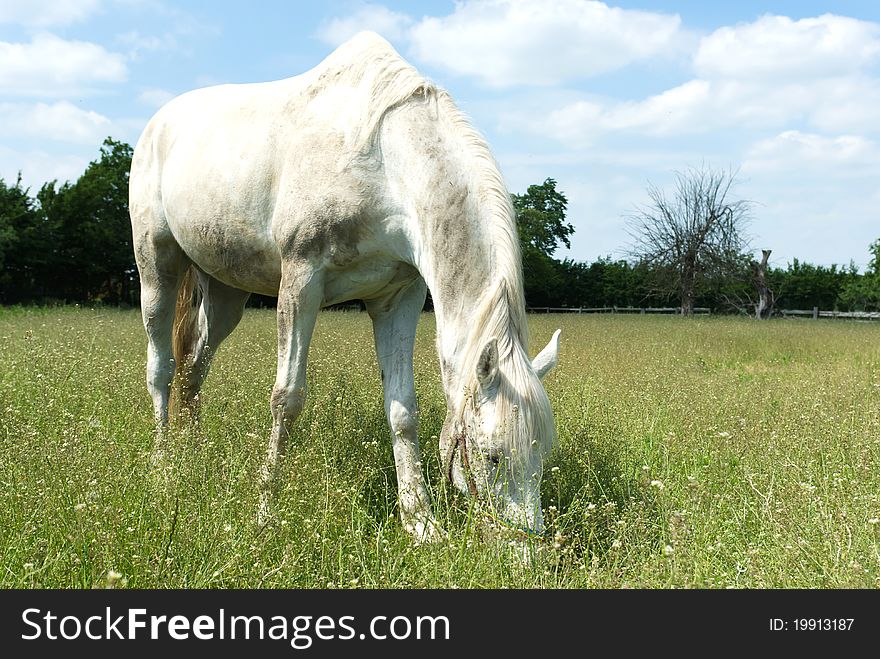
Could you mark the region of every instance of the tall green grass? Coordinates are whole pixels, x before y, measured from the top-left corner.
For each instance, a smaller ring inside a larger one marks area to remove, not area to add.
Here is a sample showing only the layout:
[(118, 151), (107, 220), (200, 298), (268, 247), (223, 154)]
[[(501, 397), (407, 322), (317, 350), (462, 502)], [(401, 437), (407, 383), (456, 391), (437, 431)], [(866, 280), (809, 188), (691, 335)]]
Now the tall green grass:
[(368, 317), (360, 313), (323, 312), (309, 354), (309, 402), (295, 429), (273, 523), (259, 530), (254, 521), (258, 498), (257, 477), (269, 431), (268, 397), (275, 374), (275, 321), (270, 311), (250, 311), (219, 353), (206, 385), (200, 425), (173, 429), (167, 443), (169, 470), (159, 474), (149, 465), (153, 444), (152, 413), (144, 382), (145, 337), (137, 312), (64, 308), (52, 310), (6, 309), (0, 313), (0, 587), (649, 587), (878, 587), (880, 572), (880, 325), (830, 321), (752, 322), (744, 319), (601, 316), (537, 316), (530, 318), (534, 353), (562, 326), (560, 364), (544, 381), (556, 415), (560, 443), (546, 466), (542, 491), (550, 538), (524, 564), (486, 544), (467, 500), (447, 488), (438, 465), (438, 438), (445, 411), (434, 346), (434, 317), (423, 316), (416, 341), (416, 381), (420, 401), (423, 460), (437, 514), (450, 538), (437, 545), (415, 546), (398, 521), (395, 474)]

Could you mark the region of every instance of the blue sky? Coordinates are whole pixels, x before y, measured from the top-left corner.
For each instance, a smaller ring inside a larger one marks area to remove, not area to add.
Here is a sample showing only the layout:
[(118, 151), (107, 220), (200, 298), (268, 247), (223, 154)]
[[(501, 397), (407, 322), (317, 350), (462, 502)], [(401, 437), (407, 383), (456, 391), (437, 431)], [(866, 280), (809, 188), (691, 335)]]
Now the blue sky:
[(880, 233), (880, 2), (723, 2), (632, 0), (604, 3), (585, 0), (464, 0), (457, 2), (367, 2), (348, 0), (317, 2), (182, 2), (143, 0), (0, 0), (0, 177), (12, 181), (20, 170), (26, 184), (36, 188), (45, 180), (77, 178), (107, 135), (133, 143), (152, 113), (173, 95), (209, 84), (271, 80), (291, 76), (314, 66), (339, 43), (360, 29), (376, 29), (429, 78), (448, 89), (489, 140), (513, 193), (552, 176), (569, 198), (569, 219), (576, 227), (571, 249), (556, 254), (589, 261), (601, 255), (622, 256), (628, 242), (623, 217), (644, 200), (647, 182), (667, 187), (676, 171), (703, 164), (739, 170), (738, 196), (756, 201), (751, 229), (753, 248), (771, 248), (776, 266), (797, 258), (823, 264), (868, 263), (868, 246)]

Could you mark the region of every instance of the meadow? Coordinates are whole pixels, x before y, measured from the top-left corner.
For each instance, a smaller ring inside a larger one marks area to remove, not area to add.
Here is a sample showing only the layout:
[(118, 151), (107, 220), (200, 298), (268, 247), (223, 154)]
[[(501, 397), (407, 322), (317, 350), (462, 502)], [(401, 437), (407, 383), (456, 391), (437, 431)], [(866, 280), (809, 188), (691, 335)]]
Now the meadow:
[(436, 512), (450, 538), (439, 544), (416, 547), (399, 523), (394, 470), (368, 316), (355, 312), (322, 312), (308, 362), (309, 401), (294, 431), (274, 521), (261, 529), (256, 526), (257, 478), (270, 427), (268, 397), (275, 374), (275, 319), (271, 311), (252, 310), (220, 350), (205, 387), (201, 422), (172, 429), (167, 446), (170, 471), (159, 479), (149, 464), (153, 443), (152, 412), (144, 381), (145, 337), (137, 311), (9, 308), (0, 311), (0, 587), (167, 587), (664, 588), (880, 587), (880, 324), (802, 320), (757, 322), (742, 318), (556, 315), (530, 317), (533, 355), (561, 326), (560, 365), (545, 379), (560, 439), (546, 467), (542, 490), (549, 537), (525, 564), (485, 544), (468, 501), (447, 487), (440, 471), (437, 444), (445, 409), (434, 345), (434, 317), (424, 314), (417, 335), (416, 362), (423, 458)]

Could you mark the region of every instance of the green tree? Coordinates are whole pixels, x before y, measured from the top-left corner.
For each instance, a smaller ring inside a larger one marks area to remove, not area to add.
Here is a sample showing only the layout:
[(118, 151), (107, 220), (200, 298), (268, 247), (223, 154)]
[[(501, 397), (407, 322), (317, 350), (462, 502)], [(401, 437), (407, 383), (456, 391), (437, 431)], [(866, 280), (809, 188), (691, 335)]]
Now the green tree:
[(532, 248), (523, 249), (522, 260), (525, 298), (528, 306), (533, 307), (549, 307), (560, 306), (564, 303), (559, 293), (565, 289), (564, 281), (560, 272), (560, 265), (558, 261)]
[(849, 306), (842, 303), (841, 296), (848, 283), (858, 279), (857, 269), (853, 264), (842, 268), (835, 264), (828, 266), (819, 265), (803, 262), (795, 257), (785, 270), (773, 269), (767, 273), (767, 279), (771, 289), (777, 292), (777, 307), (783, 309), (797, 309), (808, 310), (814, 307), (825, 310), (832, 310)]
[[(32, 213), (32, 203), (26, 190), (21, 188), (21, 177), (20, 173), (14, 186), (9, 186), (0, 178), (0, 272), (5, 280), (8, 276), (6, 265), (6, 255), (11, 253), (17, 242), (17, 228), (22, 222), (23, 218)], [(0, 280), (1, 286), (4, 280)]]
[(515, 211), (522, 252), (524, 285), (527, 303), (531, 306), (555, 306), (562, 303), (559, 293), (564, 284), (560, 263), (551, 257), (561, 242), (570, 248), (569, 236), (574, 232), (573, 226), (566, 222), (567, 199), (564, 194), (556, 189), (556, 180), (548, 178), (540, 185), (531, 185), (523, 195), (512, 194), (512, 201)]
[(613, 260), (610, 256), (602, 257), (591, 263), (575, 262), (567, 259), (561, 263), (563, 305), (572, 307), (655, 306), (661, 303), (655, 298), (650, 296), (648, 288), (645, 284), (645, 269), (633, 266), (624, 260)]
[(524, 195), (513, 194), (512, 199), (517, 217), (517, 225), (522, 245), (527, 246), (549, 257), (554, 253), (560, 242), (570, 247), (569, 237), (574, 231), (573, 226), (566, 222), (567, 199), (564, 194), (556, 189), (556, 181), (548, 177), (542, 185), (530, 185)]
[(45, 259), (45, 250), (50, 248), (47, 242), (43, 240), (34, 245), (33, 237), (43, 228), (42, 217), (35, 202), (29, 195), (29, 191), (22, 187), (20, 174), (14, 186), (9, 186), (0, 179), (0, 301), (6, 304), (27, 301), (33, 298), (35, 288), (44, 275), (39, 266)]
[(880, 310), (880, 238), (872, 243), (869, 248), (872, 258), (865, 273), (860, 276), (851, 277), (843, 287), (840, 293), (841, 302), (846, 306), (855, 309), (872, 311)]
[(55, 296), (70, 300), (95, 300), (113, 304), (133, 301), (135, 269), (128, 209), (128, 183), (132, 152), (130, 145), (107, 138), (101, 147), (99, 159), (90, 163), (81, 177), (73, 184), (66, 183), (57, 189), (54, 182), (43, 187), (39, 196), (48, 224), (57, 235), (57, 252), (51, 277)]

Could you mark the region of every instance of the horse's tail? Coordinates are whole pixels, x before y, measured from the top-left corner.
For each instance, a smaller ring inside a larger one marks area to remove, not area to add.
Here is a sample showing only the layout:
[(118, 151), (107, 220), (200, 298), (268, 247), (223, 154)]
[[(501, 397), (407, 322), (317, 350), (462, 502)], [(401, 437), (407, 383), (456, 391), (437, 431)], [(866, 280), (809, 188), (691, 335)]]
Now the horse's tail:
[(199, 306), (197, 298), (200, 294), (197, 275), (194, 266), (190, 265), (184, 277), (178, 293), (173, 324), (172, 350), (176, 368), (176, 375), (173, 381), (169, 403), (169, 414), (177, 417), (183, 408), (189, 408), (192, 402), (188, 391), (193, 363), (195, 345), (198, 339), (198, 314)]

